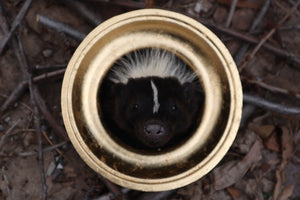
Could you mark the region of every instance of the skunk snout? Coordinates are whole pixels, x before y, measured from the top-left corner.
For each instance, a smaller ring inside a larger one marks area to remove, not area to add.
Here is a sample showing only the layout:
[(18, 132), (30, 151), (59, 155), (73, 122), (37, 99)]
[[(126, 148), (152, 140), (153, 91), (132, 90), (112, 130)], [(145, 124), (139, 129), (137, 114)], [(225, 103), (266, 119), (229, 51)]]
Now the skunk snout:
[(168, 128), (166, 127), (164, 123), (163, 123), (158, 120), (159, 121), (148, 120), (150, 121), (145, 122), (143, 128), (143, 134), (142, 139), (143, 143), (147, 145), (148, 147), (153, 148), (161, 147), (167, 143), (169, 141), (170, 135), (168, 132)]
[(164, 126), (158, 123), (146, 123), (144, 127), (144, 133), (150, 137), (157, 138), (164, 135), (165, 134), (165, 130)]

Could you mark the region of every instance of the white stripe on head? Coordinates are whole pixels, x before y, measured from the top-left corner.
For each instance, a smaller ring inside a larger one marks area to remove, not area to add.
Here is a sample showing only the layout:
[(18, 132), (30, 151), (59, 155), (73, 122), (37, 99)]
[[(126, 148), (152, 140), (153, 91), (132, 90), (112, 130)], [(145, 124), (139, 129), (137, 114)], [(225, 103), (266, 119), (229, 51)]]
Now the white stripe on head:
[(153, 114), (157, 113), (159, 109), (160, 105), (158, 101), (158, 90), (156, 86), (155, 85), (151, 79), (151, 85), (153, 92), (153, 100), (154, 104), (153, 109)]

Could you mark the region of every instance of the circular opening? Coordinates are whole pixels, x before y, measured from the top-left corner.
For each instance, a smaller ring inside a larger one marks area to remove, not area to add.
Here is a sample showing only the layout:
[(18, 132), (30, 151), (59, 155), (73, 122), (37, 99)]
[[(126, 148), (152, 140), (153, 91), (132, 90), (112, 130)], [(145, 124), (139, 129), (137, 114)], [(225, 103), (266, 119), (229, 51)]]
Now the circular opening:
[(120, 145), (132, 151), (147, 154), (155, 154), (164, 153), (178, 147), (188, 140), (193, 134), (195, 130), (199, 125), (201, 119), (204, 101), (205, 96), (199, 78), (187, 63), (175, 53), (165, 49), (157, 48), (142, 48), (130, 52), (124, 55), (119, 59), (115, 61), (114, 65), (110, 68), (102, 82), (98, 92), (98, 108), (102, 122), (108, 134), (114, 140)]

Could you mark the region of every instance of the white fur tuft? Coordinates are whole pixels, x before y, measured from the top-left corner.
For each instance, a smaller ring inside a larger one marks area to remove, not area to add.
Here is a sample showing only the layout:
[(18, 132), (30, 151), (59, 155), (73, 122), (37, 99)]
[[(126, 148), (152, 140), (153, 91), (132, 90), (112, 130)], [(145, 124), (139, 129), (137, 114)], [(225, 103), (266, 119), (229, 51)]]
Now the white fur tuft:
[(118, 61), (117, 66), (112, 68), (112, 73), (109, 78), (112, 82), (117, 83), (121, 83), (126, 84), (130, 78), (155, 77), (167, 78), (168, 77), (176, 77), (181, 84), (188, 82), (192, 82), (196, 78), (196, 74), (187, 70), (185, 65), (183, 62), (179, 62), (176, 58), (174, 54), (170, 52), (165, 50), (155, 49), (148, 49), (142, 53), (136, 51), (128, 54), (123, 58)]

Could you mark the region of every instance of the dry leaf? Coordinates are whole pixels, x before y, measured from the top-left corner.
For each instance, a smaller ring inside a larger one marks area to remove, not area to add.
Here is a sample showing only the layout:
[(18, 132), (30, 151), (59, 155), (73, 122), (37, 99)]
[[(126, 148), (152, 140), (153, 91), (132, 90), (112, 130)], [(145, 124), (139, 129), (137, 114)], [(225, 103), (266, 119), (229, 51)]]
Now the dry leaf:
[(280, 145), (278, 139), (277, 133), (275, 132), (273, 132), (270, 137), (265, 140), (264, 139), (264, 144), (267, 148), (276, 152), (280, 152)]
[(241, 191), (233, 187), (229, 187), (228, 189), (227, 187), (227, 190), (232, 197), (234, 199), (239, 198), (241, 196), (240, 192)]
[[(284, 171), (288, 163), (288, 162), (292, 156), (293, 148), (293, 137), (292, 132), (287, 129), (288, 128), (283, 127), (282, 130), (281, 145), (282, 149), (282, 158), (281, 163), (277, 170), (276, 171), (276, 177), (277, 181), (275, 187), (273, 195), (274, 200), (279, 200), (282, 195), (286, 196), (290, 190), (289, 191), (289, 187), (286, 192), (282, 189), (282, 185), (285, 179)], [(282, 193), (285, 192), (285, 194)]]
[(239, 150), (239, 152), (245, 154), (249, 152), (253, 144), (254, 144), (258, 137), (257, 136), (253, 131), (250, 131), (246, 130), (245, 134), (239, 134), (236, 139), (236, 140), (233, 145), (234, 148)]
[(283, 189), (278, 199), (280, 200), (284, 200), (289, 199), (289, 197), (292, 195), (295, 185), (289, 185), (284, 188)]
[(243, 177), (249, 169), (253, 163), (257, 163), (261, 158), (261, 152), (260, 154), (262, 147), (261, 143), (258, 139), (252, 147), (249, 152), (244, 158), (242, 161), (231, 161), (217, 168), (213, 171), (214, 182), (214, 186), (216, 190), (220, 190), (228, 187), (235, 183)]
[(254, 130), (262, 139), (266, 139), (272, 134), (275, 129), (275, 126), (273, 125), (264, 125), (259, 127), (258, 127)]

